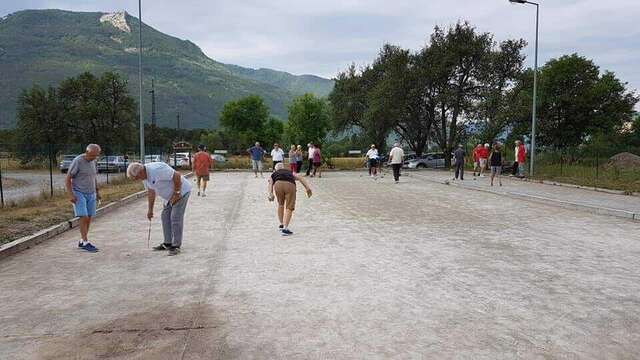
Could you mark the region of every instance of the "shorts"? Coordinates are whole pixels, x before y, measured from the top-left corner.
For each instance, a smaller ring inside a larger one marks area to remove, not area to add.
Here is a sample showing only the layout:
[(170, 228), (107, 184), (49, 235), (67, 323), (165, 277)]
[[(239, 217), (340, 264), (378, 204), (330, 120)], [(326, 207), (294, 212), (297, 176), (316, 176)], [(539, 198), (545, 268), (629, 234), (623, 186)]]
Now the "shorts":
[(262, 171), (262, 161), (260, 160), (253, 160), (252, 158), (252, 166), (254, 171)]
[(480, 166), (483, 169), (485, 169), (487, 165), (487, 159), (482, 158), (479, 160)]
[(296, 185), (290, 182), (286, 181), (276, 181), (274, 185), (274, 190), (279, 206), (283, 206), (287, 209), (291, 211), (295, 211), (296, 193)]
[(85, 193), (73, 190), (73, 192), (77, 200), (73, 205), (75, 217), (94, 217), (96, 214), (96, 193)]
[(491, 174), (494, 175), (500, 175), (502, 170), (502, 167), (500, 166), (491, 166)]
[(369, 159), (369, 167), (377, 167), (378, 163), (378, 160), (376, 159)]
[(210, 179), (210, 175), (208, 174), (206, 175), (196, 175), (198, 181), (202, 181), (200, 180), (207, 181), (207, 183)]

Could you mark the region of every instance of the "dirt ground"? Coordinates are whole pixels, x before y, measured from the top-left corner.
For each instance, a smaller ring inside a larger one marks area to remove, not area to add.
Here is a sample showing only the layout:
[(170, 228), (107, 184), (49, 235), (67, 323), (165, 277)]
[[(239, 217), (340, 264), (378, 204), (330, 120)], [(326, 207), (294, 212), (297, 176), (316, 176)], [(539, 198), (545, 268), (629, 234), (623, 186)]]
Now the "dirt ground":
[[(96, 254), (79, 253), (75, 246), (79, 233), (72, 231), (0, 262), (0, 325), (0, 359), (12, 359), (515, 359), (632, 359), (640, 356), (640, 223), (429, 182), (408, 173), (397, 185), (388, 177), (376, 181), (351, 171), (310, 179), (315, 195), (308, 200), (301, 191), (289, 238), (278, 234), (274, 204), (266, 201), (266, 181), (247, 173), (215, 173), (207, 198), (192, 196), (188, 206), (183, 253), (173, 258), (147, 248), (146, 202), (142, 200), (98, 219), (92, 229), (92, 241), (102, 250)], [(161, 228), (157, 218), (152, 224), (152, 246), (162, 240)]]

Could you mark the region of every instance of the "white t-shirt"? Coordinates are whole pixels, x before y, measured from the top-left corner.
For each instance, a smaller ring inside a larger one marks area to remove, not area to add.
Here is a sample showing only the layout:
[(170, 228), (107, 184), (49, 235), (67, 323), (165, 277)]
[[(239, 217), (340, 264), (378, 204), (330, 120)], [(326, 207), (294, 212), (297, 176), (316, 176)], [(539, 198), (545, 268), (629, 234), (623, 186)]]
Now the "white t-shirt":
[(284, 159), (284, 151), (280, 148), (276, 149), (273, 149), (271, 152), (271, 156), (273, 161), (283, 161)]
[(308, 159), (313, 160), (315, 149), (315, 147), (309, 147), (308, 150)]
[(366, 153), (366, 157), (370, 159), (378, 159), (379, 155), (378, 150), (376, 149), (371, 149)]
[(402, 164), (404, 155), (404, 152), (402, 148), (398, 147), (395, 147), (391, 150), (390, 155), (392, 165), (393, 164)]
[[(147, 178), (143, 182), (145, 189), (149, 190), (150, 189), (155, 191), (157, 195), (166, 201), (169, 201), (173, 195), (174, 191), (173, 176), (176, 171), (164, 162), (153, 162), (144, 165), (146, 170)], [(191, 183), (183, 176), (181, 178), (181, 196), (183, 196), (191, 191), (192, 187)]]

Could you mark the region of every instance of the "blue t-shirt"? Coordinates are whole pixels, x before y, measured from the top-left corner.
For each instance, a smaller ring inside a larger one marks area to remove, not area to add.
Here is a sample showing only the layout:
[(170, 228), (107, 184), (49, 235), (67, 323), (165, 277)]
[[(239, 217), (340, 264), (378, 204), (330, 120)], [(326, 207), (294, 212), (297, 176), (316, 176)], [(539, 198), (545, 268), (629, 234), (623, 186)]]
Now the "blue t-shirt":
[(251, 155), (252, 160), (262, 160), (264, 153), (264, 149), (260, 147), (254, 146), (249, 149), (249, 151)]

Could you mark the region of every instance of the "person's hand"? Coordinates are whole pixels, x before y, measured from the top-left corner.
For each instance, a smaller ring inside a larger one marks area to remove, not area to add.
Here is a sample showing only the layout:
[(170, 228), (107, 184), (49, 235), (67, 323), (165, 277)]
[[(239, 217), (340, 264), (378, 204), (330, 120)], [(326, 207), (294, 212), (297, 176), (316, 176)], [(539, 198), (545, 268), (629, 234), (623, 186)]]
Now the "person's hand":
[(272, 194), (271, 193), (268, 197), (268, 200), (271, 202), (273, 202), (275, 198), (276, 197)]
[(307, 198), (308, 197), (310, 198), (312, 195), (312, 191), (309, 187), (309, 189), (306, 189)]
[(151, 221), (153, 217), (154, 216), (153, 211), (148, 211), (147, 216), (148, 220)]
[(172, 197), (170, 199), (170, 203), (173, 205), (179, 201), (181, 197), (181, 195), (177, 193), (174, 193)]
[(77, 196), (76, 198), (75, 194), (70, 194), (69, 201), (74, 204), (78, 203), (77, 202)]

